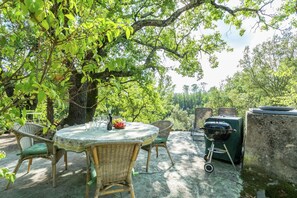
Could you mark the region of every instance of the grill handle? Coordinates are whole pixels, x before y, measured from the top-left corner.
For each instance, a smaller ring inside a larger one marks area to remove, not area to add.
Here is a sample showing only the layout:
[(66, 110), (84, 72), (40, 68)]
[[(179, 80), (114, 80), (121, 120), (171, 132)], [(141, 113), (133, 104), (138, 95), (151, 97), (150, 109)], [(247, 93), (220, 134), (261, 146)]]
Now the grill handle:
[[(233, 132), (237, 132), (237, 130), (235, 129), (230, 129), (232, 130), (228, 129), (229, 130)], [(200, 127), (202, 128), (198, 128), (205, 131), (205, 129), (208, 129), (204, 127)]]

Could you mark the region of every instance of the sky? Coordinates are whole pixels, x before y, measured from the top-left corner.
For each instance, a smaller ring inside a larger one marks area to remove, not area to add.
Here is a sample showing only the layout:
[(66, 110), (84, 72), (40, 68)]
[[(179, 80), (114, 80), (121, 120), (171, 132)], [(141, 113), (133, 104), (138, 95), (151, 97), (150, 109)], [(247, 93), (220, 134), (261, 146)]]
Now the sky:
[(243, 52), (245, 47), (248, 46), (252, 49), (257, 45), (268, 40), (273, 37), (274, 31), (266, 32), (262, 32), (258, 31), (254, 32), (247, 32), (241, 37), (237, 32), (233, 30), (234, 31), (229, 31), (223, 34), (224, 39), (233, 50), (232, 52), (228, 52), (224, 51), (218, 55), (219, 66), (216, 68), (210, 68), (208, 61), (202, 61), (202, 65), (204, 76), (199, 82), (196, 78), (184, 77), (173, 72), (170, 73), (172, 80), (175, 85), (175, 92), (179, 93), (183, 92), (183, 86), (186, 85), (199, 84), (204, 82), (207, 83), (205, 87), (207, 91), (209, 88), (214, 86), (219, 87), (220, 83), (224, 80), (229, 76), (230, 78), (235, 73), (241, 69), (238, 66), (239, 60), (243, 58)]
[(252, 26), (254, 23), (250, 22), (250, 24), (246, 24), (246, 31), (244, 35), (240, 36), (238, 32), (235, 28), (231, 29), (222, 23), (218, 26), (223, 38), (229, 46), (233, 48), (233, 52), (227, 52), (225, 51), (219, 54), (218, 55), (219, 67), (212, 69), (207, 61), (202, 60), (202, 65), (204, 76), (199, 82), (196, 78), (183, 77), (173, 72), (169, 72), (175, 85), (175, 93), (183, 93), (183, 85), (201, 84), (202, 82), (206, 83), (206, 90), (214, 86), (219, 87), (222, 81), (229, 77), (234, 76), (232, 75), (241, 69), (238, 66), (239, 60), (243, 58), (243, 52), (245, 47), (248, 46), (252, 49), (257, 45), (268, 40), (272, 38), (275, 32), (271, 30), (272, 31), (263, 31), (252, 29), (248, 26)]

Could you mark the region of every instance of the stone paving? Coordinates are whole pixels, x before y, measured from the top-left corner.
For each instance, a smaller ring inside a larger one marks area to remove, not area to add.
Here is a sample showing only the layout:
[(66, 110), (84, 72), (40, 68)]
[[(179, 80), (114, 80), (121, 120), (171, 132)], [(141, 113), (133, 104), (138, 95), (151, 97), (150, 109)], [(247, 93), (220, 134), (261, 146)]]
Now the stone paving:
[[(133, 177), (133, 181), (136, 197), (141, 198), (178, 198), (182, 197), (189, 198), (220, 198), (235, 198), (240, 197), (240, 193), (242, 189), (242, 181), (240, 178), (240, 167), (238, 164), (236, 172), (231, 164), (213, 160), (213, 164), (215, 168), (214, 172), (210, 174), (204, 171), (204, 151), (205, 147), (203, 138), (199, 141), (193, 141), (190, 132), (183, 132), (177, 131), (170, 134), (168, 145), (174, 161), (175, 165), (171, 167), (171, 162), (164, 148), (159, 148), (159, 158), (156, 158), (155, 151), (153, 151), (149, 169), (149, 173), (145, 173), (145, 167), (147, 155), (146, 151), (141, 150), (138, 157), (135, 168), (136, 173)], [(57, 165), (57, 187), (52, 189), (51, 172), (51, 164), (49, 160), (41, 159), (33, 160), (30, 173), (26, 174), (27, 162), (24, 162), (20, 168), (15, 183), (11, 185), (8, 190), (3, 190), (6, 184), (6, 180), (0, 179), (0, 197), (7, 198), (37, 198), (41, 197), (45, 198), (49, 197), (62, 198), (77, 198), (84, 197), (85, 193), (86, 163), (84, 153), (80, 153), (68, 152), (68, 170), (64, 170), (63, 159)], [(4, 159), (0, 160), (0, 167), (7, 167), (12, 171), (17, 163), (17, 147), (12, 135), (6, 134), (0, 137), (0, 150), (4, 150), (8, 156)], [(130, 197), (128, 193), (122, 193), (105, 197)], [(95, 190), (92, 185), (90, 193), (91, 198)]]

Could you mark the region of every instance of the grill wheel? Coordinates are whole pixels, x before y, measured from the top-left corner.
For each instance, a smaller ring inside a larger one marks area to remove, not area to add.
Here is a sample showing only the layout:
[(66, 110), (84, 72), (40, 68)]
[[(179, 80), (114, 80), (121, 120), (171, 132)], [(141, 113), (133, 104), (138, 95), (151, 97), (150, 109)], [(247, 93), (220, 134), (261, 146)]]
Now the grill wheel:
[(210, 163), (205, 163), (204, 168), (205, 171), (209, 173), (212, 173), (214, 170), (214, 166)]

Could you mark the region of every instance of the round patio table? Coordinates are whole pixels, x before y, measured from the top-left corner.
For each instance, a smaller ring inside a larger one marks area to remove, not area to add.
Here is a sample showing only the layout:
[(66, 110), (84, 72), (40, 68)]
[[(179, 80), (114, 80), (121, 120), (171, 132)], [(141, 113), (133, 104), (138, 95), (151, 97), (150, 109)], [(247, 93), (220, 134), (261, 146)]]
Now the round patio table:
[(140, 140), (144, 141), (142, 145), (147, 145), (151, 143), (158, 136), (159, 128), (152, 125), (138, 122), (127, 122), (125, 129), (117, 129), (113, 128), (112, 130), (108, 131), (106, 125), (106, 123), (102, 124), (98, 127), (94, 127), (87, 129), (85, 124), (71, 126), (57, 131), (54, 137), (54, 145), (60, 148), (70, 151), (81, 152), (85, 151), (85, 145), (92, 143), (120, 142), (127, 141), (136, 140)]

